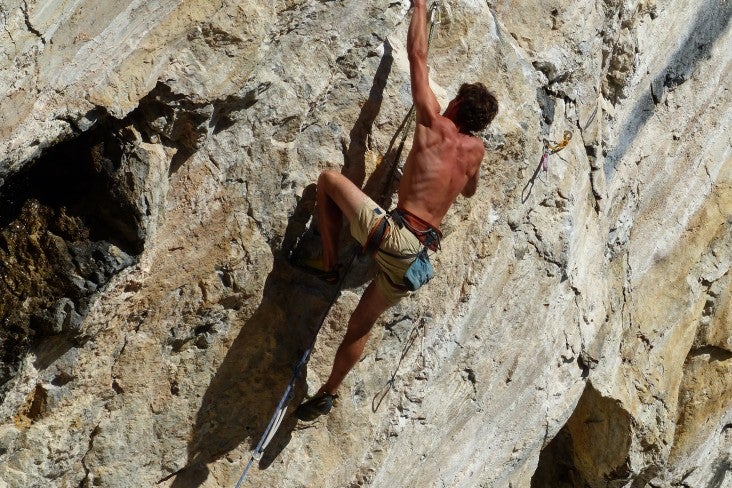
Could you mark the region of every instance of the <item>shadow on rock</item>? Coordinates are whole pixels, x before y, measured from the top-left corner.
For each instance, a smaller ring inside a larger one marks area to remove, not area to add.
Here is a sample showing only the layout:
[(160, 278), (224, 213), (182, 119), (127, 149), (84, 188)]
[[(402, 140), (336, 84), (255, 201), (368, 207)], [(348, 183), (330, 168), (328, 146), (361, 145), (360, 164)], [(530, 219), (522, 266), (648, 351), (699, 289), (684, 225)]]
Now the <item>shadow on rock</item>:
[[(177, 473), (172, 487), (198, 487), (209, 476), (205, 465), (222, 457), (248, 439), (252, 449), (256, 447), (292, 376), (293, 367), (309, 344), (318, 327), (317, 320), (328, 305), (334, 291), (308, 277), (294, 282), (301, 274), (291, 268), (284, 259), (278, 258), (266, 282), (262, 300), (258, 308), (242, 328), (216, 373), (204, 396), (198, 413), (189, 447), (189, 464)], [(270, 445), (277, 453), (268, 452), (268, 458), (273, 459), (288, 443), (297, 420), (288, 416), (283, 421), (276, 438)], [(294, 391), (293, 404), (303, 397), (302, 385), (307, 372), (303, 372)]]
[(372, 132), (373, 125), (380, 111), (383, 100), (383, 96), (387, 81), (391, 71), (393, 63), (392, 48), (387, 40), (384, 44), (384, 54), (381, 59), (374, 76), (368, 98), (362, 106), (358, 117), (349, 134), (350, 142), (348, 148), (344, 150), (344, 166), (341, 173), (360, 187), (366, 179), (365, 153), (369, 148), (369, 138)]

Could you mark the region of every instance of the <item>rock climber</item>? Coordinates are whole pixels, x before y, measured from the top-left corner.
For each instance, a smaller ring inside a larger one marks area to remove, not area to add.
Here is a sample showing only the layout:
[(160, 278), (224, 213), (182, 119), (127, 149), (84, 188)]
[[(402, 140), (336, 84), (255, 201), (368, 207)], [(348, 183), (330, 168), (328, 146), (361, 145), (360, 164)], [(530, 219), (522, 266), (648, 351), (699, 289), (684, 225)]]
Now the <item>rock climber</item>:
[[(416, 126), (412, 147), (405, 164), (398, 191), (398, 203), (395, 210), (388, 213), (343, 175), (334, 171), (325, 171), (319, 176), (316, 193), (316, 208), (322, 243), (322, 258), (318, 264), (306, 264), (328, 283), (338, 283), (338, 243), (343, 217), (348, 221), (352, 236), (367, 249), (371, 250), (380, 270), (366, 289), (350, 318), (345, 335), (337, 351), (329, 378), (312, 398), (301, 404), (295, 412), (297, 418), (308, 421), (330, 412), (338, 389), (347, 374), (361, 357), (373, 324), (384, 311), (422, 284), (413, 282), (415, 273), (419, 282), (432, 275), (419, 268), (429, 267), (426, 250), (436, 251), (439, 246), (441, 221), (459, 194), (469, 197), (475, 194), (479, 178), (479, 169), (484, 153), (483, 141), (472, 134), (484, 129), (496, 115), (499, 106), (495, 97), (482, 83), (463, 84), (442, 115), (440, 106), (429, 84), (427, 58), (426, 0), (412, 0), (413, 10), (407, 37), (407, 45), (413, 102), (416, 110)], [(412, 281), (405, 279), (406, 273)]]

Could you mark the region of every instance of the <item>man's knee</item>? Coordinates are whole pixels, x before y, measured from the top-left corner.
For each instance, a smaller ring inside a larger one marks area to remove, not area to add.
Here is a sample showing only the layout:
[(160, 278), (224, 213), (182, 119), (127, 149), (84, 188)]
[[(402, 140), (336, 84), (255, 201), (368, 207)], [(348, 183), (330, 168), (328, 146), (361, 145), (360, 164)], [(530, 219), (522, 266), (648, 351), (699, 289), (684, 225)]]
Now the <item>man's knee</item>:
[(318, 180), (317, 187), (322, 190), (328, 193), (335, 187), (339, 185), (339, 181), (342, 177), (341, 174), (333, 170), (326, 170), (320, 173)]
[(333, 170), (326, 170), (321, 173), (318, 180), (317, 192), (322, 196), (318, 198), (326, 197), (335, 202), (349, 222), (353, 219), (358, 209), (366, 196), (360, 188), (343, 175)]

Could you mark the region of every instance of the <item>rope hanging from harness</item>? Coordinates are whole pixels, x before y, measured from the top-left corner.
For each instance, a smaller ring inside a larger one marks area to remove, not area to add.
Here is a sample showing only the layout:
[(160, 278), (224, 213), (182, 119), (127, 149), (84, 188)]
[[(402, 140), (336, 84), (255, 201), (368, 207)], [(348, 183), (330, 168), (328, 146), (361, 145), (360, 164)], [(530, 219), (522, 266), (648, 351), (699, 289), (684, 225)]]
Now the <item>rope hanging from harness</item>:
[(426, 333), (426, 319), (422, 318), (419, 323), (414, 326), (409, 333), (397, 364), (391, 376), (386, 383), (383, 389), (375, 394), (372, 400), (372, 412), (376, 413), (390, 389), (396, 390), (395, 385), (395, 381), (399, 368), (406, 357), (408, 352), (418, 337), (421, 337), (420, 355), (422, 358), (422, 364), (417, 366), (421, 369), (424, 369), (424, 337)]

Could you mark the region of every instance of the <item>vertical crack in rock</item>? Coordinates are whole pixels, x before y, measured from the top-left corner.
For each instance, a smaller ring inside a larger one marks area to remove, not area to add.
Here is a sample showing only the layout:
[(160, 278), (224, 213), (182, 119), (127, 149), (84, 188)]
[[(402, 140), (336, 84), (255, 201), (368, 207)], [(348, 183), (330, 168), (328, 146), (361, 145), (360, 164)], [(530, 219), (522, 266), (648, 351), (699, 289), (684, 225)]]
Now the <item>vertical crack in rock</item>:
[(20, 7), (23, 14), (25, 24), (28, 31), (38, 37), (45, 46), (46, 41), (42, 33), (37, 30), (32, 24), (30, 20), (30, 16), (27, 1), (23, 0), (23, 5)]
[[(4, 8), (5, 7), (0, 6), (0, 24), (2, 24), (3, 29), (13, 44), (13, 46), (17, 46), (14, 38), (11, 32), (8, 28), (7, 23), (7, 13)], [(10, 60), (10, 56), (6, 53), (6, 57)]]
[(81, 464), (84, 471), (84, 476), (77, 487), (81, 488), (85, 488), (89, 486), (94, 486), (94, 484), (90, 482), (89, 477), (90, 479), (91, 469), (87, 465), (87, 457), (91, 451), (92, 453), (94, 441), (96, 437), (100, 432), (99, 426), (101, 422), (101, 420), (93, 429), (90, 433), (86, 451), (81, 458)]
[(542, 133), (547, 133), (554, 120), (555, 112), (555, 102), (553, 98), (546, 87), (541, 87), (537, 89), (536, 99), (542, 115), (541, 119)]
[(531, 480), (531, 488), (582, 487), (614, 487), (625, 486), (631, 475), (629, 454), (631, 445), (633, 422), (628, 412), (624, 410), (615, 399), (603, 397), (589, 382), (574, 411), (565, 425), (541, 452), (538, 466)]

